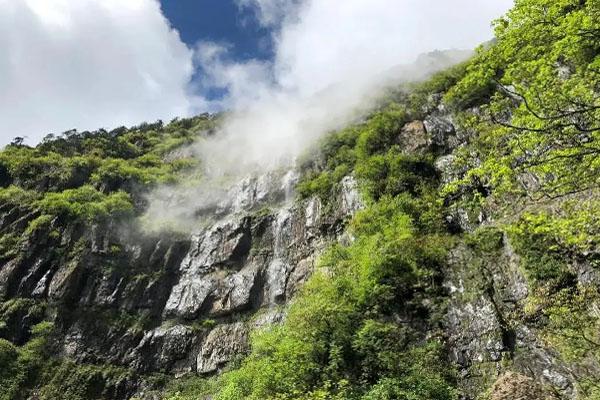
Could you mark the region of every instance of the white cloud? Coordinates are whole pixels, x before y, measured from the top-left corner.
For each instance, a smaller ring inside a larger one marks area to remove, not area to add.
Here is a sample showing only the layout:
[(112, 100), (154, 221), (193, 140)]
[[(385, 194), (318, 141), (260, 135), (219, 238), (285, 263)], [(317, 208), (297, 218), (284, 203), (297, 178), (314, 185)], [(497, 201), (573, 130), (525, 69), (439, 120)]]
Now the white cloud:
[(196, 61), (205, 73), (201, 82), (204, 88), (212, 86), (228, 90), (228, 95), (212, 106), (235, 110), (225, 120), (219, 133), (198, 144), (195, 149), (206, 166), (207, 179), (201, 188), (162, 188), (152, 195), (148, 220), (159, 221), (172, 217), (181, 227), (191, 224), (200, 199), (220, 200), (214, 188), (254, 172), (266, 172), (287, 165), (326, 132), (344, 125), (358, 117), (370, 106), (380, 90), (392, 80), (421, 78), (436, 68), (443, 69), (449, 64), (441, 62), (432, 66), (427, 61), (408, 67), (399, 66), (413, 63), (419, 54), (437, 49), (471, 49), (492, 37), (491, 20), (497, 18), (511, 6), (513, 0), (303, 0), (237, 0), (240, 7), (252, 7), (259, 22), (271, 28), (275, 54), (273, 62), (250, 61), (238, 63), (228, 56), (228, 47), (212, 43), (199, 43), (196, 54)]
[(295, 7), (300, 4), (301, 0), (236, 0), (237, 5), (242, 9), (246, 8), (252, 10), (259, 22), (264, 26), (273, 26), (278, 25), (288, 17), (295, 15)]
[[(512, 0), (341, 0), (236, 0), (241, 8), (252, 7), (260, 23), (273, 27), (272, 39), (276, 56), (272, 62), (257, 61), (235, 62), (228, 57), (228, 47), (212, 43), (202, 43), (198, 46), (196, 60), (204, 72), (203, 85), (227, 89), (228, 95), (211, 107), (235, 110), (214, 142), (205, 146), (221, 146), (226, 155), (213, 148), (202, 153), (206, 156), (214, 155), (214, 163), (231, 160), (234, 167), (246, 170), (248, 164), (265, 165), (272, 155), (287, 152), (292, 158), (322, 133), (346, 122), (355, 115), (357, 109), (368, 105), (368, 101), (382, 85), (384, 77), (397, 66), (413, 63), (419, 54), (437, 49), (471, 49), (492, 37), (491, 21), (500, 16), (511, 6)], [(409, 72), (404, 68), (404, 79), (414, 78), (429, 71), (423, 69)]]
[(373, 75), (397, 64), (411, 63), (418, 54), (436, 49), (461, 48), (469, 49), (492, 37), (490, 25), (491, 20), (501, 15), (512, 4), (511, 0), (347, 0), (341, 2), (326, 0), (307, 1), (300, 10), (297, 21), (284, 25), (277, 39), (277, 52), (276, 67), (279, 81), (285, 86), (307, 93), (317, 91), (334, 82), (346, 82), (368, 75)]
[(30, 142), (35, 142), (48, 133), (58, 133), (72, 128), (83, 129), (110, 128), (189, 114), (194, 99), (189, 93), (189, 84), (193, 71), (193, 53), (181, 41), (177, 32), (171, 29), (156, 0), (0, 0), (0, 113), (0, 146), (16, 136), (28, 135)]

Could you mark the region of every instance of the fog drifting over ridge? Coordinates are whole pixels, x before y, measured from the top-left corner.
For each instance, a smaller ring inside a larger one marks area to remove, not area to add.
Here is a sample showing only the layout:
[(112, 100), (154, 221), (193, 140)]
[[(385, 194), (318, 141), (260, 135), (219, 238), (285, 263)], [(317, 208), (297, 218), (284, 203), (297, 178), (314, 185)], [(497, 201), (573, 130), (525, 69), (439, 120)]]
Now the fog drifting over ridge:
[[(213, 142), (203, 146), (201, 152), (208, 164), (221, 166), (225, 169), (256, 165), (263, 166), (274, 156), (296, 155), (326, 131), (342, 126), (369, 104), (387, 82), (390, 70), (397, 69), (394, 78), (408, 80), (421, 78), (434, 69), (444, 69), (447, 65), (414, 65), (418, 55), (435, 50), (472, 49), (493, 36), (490, 21), (501, 16), (512, 4), (512, 0), (346, 0), (342, 2), (325, 0), (236, 0), (241, 7), (253, 7), (258, 18), (264, 25), (273, 26), (274, 58), (272, 62), (251, 61), (239, 63), (230, 60), (227, 45), (207, 42), (197, 44), (195, 59), (204, 74), (200, 82), (201, 89), (224, 89), (228, 95), (211, 106), (215, 109), (234, 110)], [(408, 68), (398, 68), (402, 65), (413, 65)], [(212, 155), (215, 162), (207, 161)]]
[(273, 36), (275, 55), (273, 62), (253, 60), (241, 63), (230, 60), (227, 45), (207, 42), (199, 43), (195, 51), (195, 61), (204, 73), (199, 84), (199, 90), (224, 89), (228, 95), (216, 102), (206, 102), (211, 108), (232, 110), (217, 133), (192, 148), (205, 165), (206, 183), (199, 188), (162, 187), (150, 195), (149, 221), (165, 221), (171, 226), (186, 226), (191, 222), (198, 204), (220, 203), (227, 194), (227, 187), (215, 191), (215, 182), (227, 177), (233, 182), (255, 171), (264, 173), (292, 163), (294, 159), (326, 132), (344, 126), (370, 107), (385, 86), (393, 82), (416, 80), (461, 60), (465, 53), (456, 52), (456, 58), (442, 64), (432, 65), (422, 59), (417, 63), (418, 55), (437, 49), (471, 49), (492, 37), (490, 21), (502, 15), (513, 3), (508, 0), (489, 1), (473, 0), (346, 0), (342, 3), (325, 0), (302, 1), (284, 0), (237, 0), (241, 7), (254, 7), (257, 17), (263, 24), (274, 27)]
[[(56, 134), (74, 128), (80, 130), (117, 127), (192, 115), (206, 111), (247, 109), (268, 99), (292, 97), (307, 98), (336, 82), (355, 82), (356, 78), (373, 75), (386, 66), (409, 63), (418, 54), (435, 49), (460, 48), (469, 49), (490, 37), (489, 22), (510, 7), (512, 0), (232, 0), (242, 9), (253, 12), (259, 22), (272, 32), (274, 59), (267, 61), (230, 62), (231, 44), (203, 42), (189, 48), (163, 14), (158, 0), (0, 0), (0, 125), (0, 147), (16, 136), (29, 136), (28, 143), (34, 144), (50, 132)], [(206, 96), (210, 88), (220, 88), (229, 94), (224, 99), (214, 102)]]

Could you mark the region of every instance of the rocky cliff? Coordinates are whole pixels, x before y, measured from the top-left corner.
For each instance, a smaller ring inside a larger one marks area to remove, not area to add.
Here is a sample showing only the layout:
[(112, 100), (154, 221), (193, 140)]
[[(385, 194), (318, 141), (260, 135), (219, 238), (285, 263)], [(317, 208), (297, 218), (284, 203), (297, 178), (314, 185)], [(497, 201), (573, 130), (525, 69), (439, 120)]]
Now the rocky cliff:
[(407, 84), (386, 93), (376, 107), (349, 126), (327, 134), (292, 167), (249, 174), (224, 183), (224, 195), (206, 205), (201, 194), (187, 213), (193, 232), (145, 229), (142, 222), (153, 188), (201, 187), (200, 162), (187, 148), (215, 136), (221, 116), (205, 116), (98, 132), (66, 132), (30, 148), (17, 141), (0, 153), (0, 400), (168, 399), (409, 400), (592, 400), (600, 398), (600, 170), (598, 1), (521, 0), (496, 26), (496, 40), (478, 51), (473, 59), (417, 84)]
[[(247, 177), (233, 185), (215, 210), (198, 209), (208, 217), (198, 219), (198, 226), (191, 235), (171, 232), (151, 233), (115, 220), (88, 224), (66, 221), (58, 215), (41, 226), (29, 227), (41, 214), (9, 202), (1, 208), (0, 231), (7, 233), (28, 229), (18, 249), (5, 258), (0, 269), (0, 292), (3, 298), (1, 336), (16, 345), (25, 345), (32, 337), (32, 328), (44, 320), (54, 322), (50, 343), (51, 355), (78, 364), (123, 368), (117, 375), (96, 371), (96, 383), (90, 386), (89, 398), (124, 399), (132, 397), (159, 398), (164, 376), (212, 376), (248, 353), (251, 331), (282, 322), (286, 317), (286, 305), (310, 275), (321, 252), (332, 243), (353, 241), (346, 231), (346, 224), (365, 204), (354, 177), (345, 176), (325, 203), (318, 195), (298, 199), (295, 193), (299, 173), (293, 170)], [(478, 241), (459, 241), (447, 254), (442, 276), (445, 304), (440, 322), (449, 361), (457, 368), (459, 389), (465, 399), (478, 399), (484, 389), (494, 386), (497, 399), (516, 399), (520, 392), (533, 390), (538, 398), (578, 398), (576, 370), (542, 339), (537, 320), (527, 318), (527, 302), (531, 289), (520, 258), (507, 235), (497, 228), (482, 209), (476, 215), (457, 200), (447, 206), (446, 225), (455, 232), (477, 232)], [(437, 153), (434, 164), (441, 183), (450, 182), (462, 173), (453, 153), (469, 139), (469, 133), (454, 125), (453, 116), (442, 105), (431, 108), (422, 120), (409, 121), (400, 128), (395, 139), (407, 155)], [(598, 273), (588, 263), (573, 264), (574, 272), (581, 283), (599, 282)], [(438, 102), (440, 97), (432, 96), (429, 101)]]
[[(4, 298), (2, 336), (19, 346), (30, 340), (30, 328), (44, 320), (53, 321), (52, 354), (83, 364), (122, 366), (133, 371), (127, 380), (103, 382), (96, 395), (114, 399), (128, 398), (138, 392), (145, 393), (143, 375), (158, 372), (176, 376), (188, 373), (214, 374), (234, 359), (247, 353), (249, 332), (254, 328), (280, 322), (286, 312), (284, 306), (310, 274), (320, 251), (332, 241), (344, 240), (344, 225), (362, 205), (355, 179), (346, 177), (334, 199), (334, 212), (325, 214), (319, 197), (297, 202), (291, 195), (297, 180), (294, 170), (247, 177), (232, 186), (210, 219), (198, 219), (198, 228), (190, 235), (175, 233), (152, 234), (117, 222), (87, 225), (66, 223), (57, 217), (41, 228), (35, 229), (14, 255), (3, 262), (0, 272), (0, 292)], [(2, 208), (0, 232), (13, 232), (25, 227), (39, 216), (15, 205)]]

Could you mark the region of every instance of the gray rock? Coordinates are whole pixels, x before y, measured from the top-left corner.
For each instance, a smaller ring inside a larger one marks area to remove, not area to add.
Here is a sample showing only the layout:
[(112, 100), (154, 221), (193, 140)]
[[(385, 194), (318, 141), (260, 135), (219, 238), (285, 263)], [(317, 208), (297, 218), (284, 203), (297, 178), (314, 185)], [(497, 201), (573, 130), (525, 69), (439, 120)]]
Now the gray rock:
[(232, 324), (222, 325), (212, 330), (207, 336), (203, 342), (197, 357), (196, 368), (197, 372), (202, 374), (213, 373), (223, 367), (236, 356), (240, 356), (248, 351), (248, 329), (242, 322)]
[(465, 399), (473, 399), (493, 384), (498, 374), (504, 372), (508, 366), (530, 378), (534, 382), (550, 386), (558, 390), (567, 398), (573, 398), (575, 379), (558, 355), (540, 339), (540, 333), (520, 319), (515, 317), (521, 313), (529, 292), (527, 281), (520, 268), (520, 260), (512, 248), (508, 240), (505, 236), (501, 247), (496, 251), (483, 255), (473, 253), (468, 247), (459, 247), (453, 250), (449, 259), (450, 270), (444, 285), (448, 290), (449, 302), (444, 324), (451, 358), (459, 366), (461, 379), (460, 385), (465, 393)]
[(165, 316), (178, 316), (184, 318), (191, 319), (197, 317), (200, 311), (205, 305), (209, 297), (216, 289), (216, 280), (210, 277), (196, 276), (185, 276), (172, 290), (168, 300), (165, 306), (164, 313)]
[(211, 316), (227, 315), (238, 311), (242, 311), (250, 307), (253, 301), (253, 294), (258, 290), (256, 286), (259, 282), (259, 272), (257, 266), (253, 265), (249, 266), (238, 272), (225, 278), (222, 284), (218, 287), (213, 295), (214, 299), (212, 306), (209, 312)]
[(409, 154), (418, 154), (427, 151), (432, 142), (424, 123), (421, 121), (413, 121), (407, 124), (402, 128), (396, 142), (401, 146), (404, 153)]
[(71, 262), (71, 263), (63, 265), (54, 275), (50, 283), (48, 290), (48, 297), (54, 300), (63, 300), (75, 295), (79, 288), (82, 276), (82, 266), (76, 261)]
[(351, 216), (361, 209), (365, 207), (358, 189), (358, 184), (356, 180), (353, 176), (347, 176), (342, 179), (341, 184), (341, 197), (340, 202), (339, 209), (343, 217), (349, 217)]
[(191, 372), (193, 369), (193, 363), (190, 359), (189, 355), (191, 348), (196, 340), (194, 332), (188, 327), (181, 325), (176, 325), (171, 327), (163, 326), (157, 328), (146, 332), (136, 348), (132, 352), (128, 354), (132, 366), (138, 370), (143, 371), (147, 371), (166, 370), (180, 373), (185, 372)]
[(235, 287), (235, 281), (246, 282), (251, 285), (246, 291), (251, 290), (254, 277), (245, 280), (243, 274), (236, 278), (229, 278), (229, 283), (224, 283), (217, 272), (218, 268), (239, 268), (250, 249), (251, 244), (250, 231), (250, 220), (244, 217), (238, 220), (227, 220), (220, 222), (197, 234), (192, 239), (192, 244), (188, 253), (183, 260), (179, 268), (181, 275), (178, 282), (173, 288), (165, 306), (164, 314), (179, 316), (185, 318), (195, 318), (203, 307), (209, 307), (210, 297), (217, 293), (221, 286), (229, 288), (228, 294), (237, 293), (234, 299), (227, 295), (229, 303), (236, 308), (240, 304), (235, 304), (243, 296), (244, 290)]
[(180, 269), (184, 271), (204, 271), (208, 272), (214, 269), (213, 267), (221, 265), (229, 265), (238, 262), (246, 255), (250, 248), (250, 230), (249, 219), (244, 218), (237, 220), (227, 220), (217, 223), (208, 229), (197, 234), (192, 238), (192, 244), (190, 250), (181, 265)]
[(437, 158), (434, 164), (435, 169), (440, 173), (441, 177), (441, 181), (445, 184), (449, 183), (453, 181), (461, 178), (466, 171), (465, 168), (458, 169), (455, 165), (456, 163), (456, 156), (450, 154)]
[(455, 135), (455, 129), (452, 118), (449, 114), (437, 113), (433, 113), (426, 117), (423, 123), (427, 132), (431, 139), (432, 144), (443, 148), (448, 147), (451, 137)]
[(322, 205), (320, 199), (317, 197), (313, 197), (306, 203), (305, 214), (306, 218), (305, 225), (309, 230), (318, 227), (319, 218), (321, 217), (321, 209)]

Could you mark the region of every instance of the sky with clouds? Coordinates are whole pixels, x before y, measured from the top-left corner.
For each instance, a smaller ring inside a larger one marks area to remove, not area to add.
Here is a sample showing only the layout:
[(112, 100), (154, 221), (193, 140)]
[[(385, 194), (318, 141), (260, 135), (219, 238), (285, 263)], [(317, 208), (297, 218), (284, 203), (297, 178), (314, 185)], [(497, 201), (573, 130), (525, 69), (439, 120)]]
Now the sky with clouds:
[(510, 7), (512, 0), (162, 0), (14, 0), (0, 0), (0, 145), (17, 136), (27, 136), (30, 143), (34, 143), (49, 133), (58, 133), (74, 128), (81, 130), (116, 127), (222, 109), (248, 109), (269, 99), (269, 102), (310, 97), (329, 87), (359, 81), (366, 76), (378, 74), (398, 64), (410, 62), (420, 53), (434, 49), (471, 48), (491, 37), (490, 21), (498, 17)]

